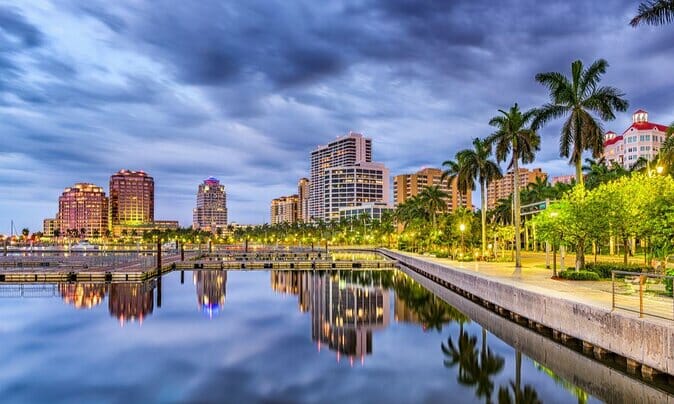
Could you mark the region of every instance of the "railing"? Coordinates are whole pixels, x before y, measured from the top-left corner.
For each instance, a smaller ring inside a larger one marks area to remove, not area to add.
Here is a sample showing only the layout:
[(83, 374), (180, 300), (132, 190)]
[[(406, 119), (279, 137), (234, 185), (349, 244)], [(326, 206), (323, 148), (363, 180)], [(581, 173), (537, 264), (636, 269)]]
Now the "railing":
[(674, 279), (674, 276), (669, 276), (653, 274), (621, 271), (612, 271), (612, 306), (613, 310), (620, 309), (638, 313), (640, 317), (648, 316), (666, 319), (670, 320), (674, 320), (674, 292), (672, 287)]

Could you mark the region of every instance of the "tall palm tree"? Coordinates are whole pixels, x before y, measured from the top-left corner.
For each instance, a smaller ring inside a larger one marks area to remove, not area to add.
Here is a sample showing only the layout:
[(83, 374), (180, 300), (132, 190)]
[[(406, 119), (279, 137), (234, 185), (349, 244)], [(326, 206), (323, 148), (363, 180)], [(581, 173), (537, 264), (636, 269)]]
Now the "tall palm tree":
[(468, 188), (475, 190), (475, 179), (477, 179), (480, 185), (481, 197), (481, 231), (482, 257), (486, 256), (486, 218), (487, 184), (492, 181), (502, 177), (502, 173), (498, 164), (491, 159), (491, 146), (485, 141), (477, 138), (473, 140), (473, 149), (467, 149), (457, 153), (457, 158), (461, 163), (458, 176), (459, 178), (458, 182), (464, 189), (458, 189), (462, 193), (466, 193)]
[(576, 180), (578, 184), (583, 184), (582, 168), (582, 153), (588, 149), (596, 159), (603, 151), (603, 138), (604, 132), (600, 121), (593, 116), (594, 113), (603, 121), (615, 120), (615, 111), (625, 112), (630, 104), (623, 98), (624, 94), (616, 88), (608, 86), (599, 86), (600, 81), (608, 66), (608, 61), (600, 59), (585, 69), (582, 62), (578, 59), (571, 64), (571, 77), (569, 78), (558, 72), (538, 73), (535, 80), (549, 88), (551, 101), (536, 110), (536, 116), (532, 126), (537, 129), (543, 124), (556, 118), (567, 117), (562, 127), (560, 142), (560, 156), (565, 157), (570, 157), (570, 163), (576, 166)]
[(663, 25), (674, 21), (674, 0), (652, 0), (641, 3), (638, 8), (638, 13), (630, 22), (631, 27), (636, 27), (643, 23), (650, 25)]
[(509, 111), (499, 110), (501, 115), (495, 116), (488, 123), (497, 130), (485, 140), (490, 146), (495, 144), (495, 153), (498, 162), (504, 161), (511, 155), (508, 168), (513, 170), (514, 221), (515, 231), (515, 268), (521, 268), (521, 236), (520, 231), (521, 219), (520, 196), (519, 162), (526, 164), (534, 161), (536, 151), (540, 150), (540, 137), (534, 128), (530, 125), (534, 117), (535, 110), (521, 111), (516, 102)]
[(441, 190), (439, 186), (429, 186), (420, 191), (419, 198), (423, 206), (427, 213), (427, 216), (431, 218), (432, 228), (434, 232), (437, 230), (437, 217), (438, 213), (443, 212), (447, 209), (447, 202), (448, 194)]

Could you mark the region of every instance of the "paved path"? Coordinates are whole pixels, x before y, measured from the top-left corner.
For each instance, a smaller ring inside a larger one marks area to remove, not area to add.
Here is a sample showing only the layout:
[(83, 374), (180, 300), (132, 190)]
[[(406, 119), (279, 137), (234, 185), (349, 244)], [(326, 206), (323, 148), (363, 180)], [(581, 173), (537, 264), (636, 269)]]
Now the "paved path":
[[(460, 262), (448, 259), (438, 258), (417, 254), (398, 251), (396, 252), (427, 260), (447, 266), (453, 269), (475, 273), (501, 281), (521, 288), (538, 291), (570, 300), (574, 300), (610, 310), (612, 306), (612, 281), (572, 281), (551, 279), (552, 269), (545, 269), (544, 254), (538, 254), (528, 253), (523, 256), (523, 266), (521, 270), (516, 270), (513, 263)], [(648, 295), (644, 296), (644, 312), (674, 321), (674, 300), (670, 298)], [(634, 285), (628, 282), (616, 282), (616, 306), (638, 311), (639, 307), (638, 284)], [(565, 264), (569, 265), (573, 262), (568, 255)]]

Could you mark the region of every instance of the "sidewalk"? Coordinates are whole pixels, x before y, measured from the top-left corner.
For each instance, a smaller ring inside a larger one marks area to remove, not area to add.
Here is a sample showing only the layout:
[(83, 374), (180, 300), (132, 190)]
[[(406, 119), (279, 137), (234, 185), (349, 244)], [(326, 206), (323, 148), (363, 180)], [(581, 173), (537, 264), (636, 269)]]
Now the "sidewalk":
[[(613, 303), (612, 284), (611, 280), (601, 281), (573, 281), (552, 279), (552, 269), (545, 269), (545, 254), (523, 253), (522, 270), (516, 270), (513, 262), (500, 263), (484, 262), (460, 262), (443, 258), (438, 258), (395, 250), (398, 253), (440, 264), (455, 270), (469, 272), (498, 280), (516, 287), (587, 304), (605, 309), (611, 310)], [(674, 301), (670, 298), (662, 297), (644, 296), (644, 311), (669, 320), (674, 320)], [(626, 283), (617, 283), (616, 305), (638, 311), (633, 315), (638, 318), (639, 302), (638, 293), (632, 295), (624, 293)], [(567, 254), (565, 261), (565, 266), (572, 266), (575, 256)], [(656, 320), (656, 317), (645, 316)], [(625, 313), (633, 313), (626, 310)]]

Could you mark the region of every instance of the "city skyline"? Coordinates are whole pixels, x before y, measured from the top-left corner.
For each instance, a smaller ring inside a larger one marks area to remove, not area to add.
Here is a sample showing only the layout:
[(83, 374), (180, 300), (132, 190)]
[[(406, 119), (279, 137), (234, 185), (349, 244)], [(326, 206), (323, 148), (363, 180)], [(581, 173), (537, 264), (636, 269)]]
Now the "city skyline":
[[(343, 4), (325, 8), (306, 5), (307, 20), (300, 18), (299, 7), (269, 7), (254, 1), (228, 9), (207, 1), (192, 9), (170, 8), (158, 16), (150, 6), (96, 3), (34, 4), (19, 2), (0, 7), (0, 33), (7, 56), (0, 60), (0, 125), (6, 142), (0, 152), (0, 233), (8, 233), (11, 219), (18, 228), (40, 229), (42, 219), (54, 215), (54, 202), (65, 187), (78, 182), (105, 184), (108, 175), (121, 167), (147, 170), (157, 179), (155, 216), (177, 218), (183, 226), (190, 224), (195, 184), (210, 174), (220, 178), (229, 190), (230, 218), (238, 223), (263, 223), (268, 215), (268, 201), (293, 189), (297, 179), (308, 174), (307, 154), (315, 147), (351, 130), (363, 133), (378, 144), (374, 160), (384, 162), (393, 175), (436, 166), (462, 148), (468, 147), (472, 139), (492, 133), (486, 122), (500, 108), (508, 108), (514, 95), (524, 108), (543, 104), (548, 93), (532, 79), (540, 71), (565, 71), (577, 57), (588, 63), (602, 56), (611, 64), (605, 80), (625, 92), (631, 109), (603, 126), (618, 133), (629, 124), (632, 113), (641, 108), (649, 111), (654, 121), (668, 125), (674, 118), (674, 102), (666, 93), (674, 82), (666, 67), (674, 61), (670, 48), (674, 33), (671, 28), (630, 28), (627, 23), (634, 12), (634, 2), (622, 0), (609, 9), (590, 2), (561, 2), (539, 9), (525, 2), (486, 7), (471, 2), (446, 5), (418, 4), (412, 7), (402, 2)], [(555, 176), (574, 172), (557, 153), (558, 122), (542, 130), (542, 149), (533, 165)], [(258, 36), (244, 37), (248, 28), (263, 25), (268, 28)], [(255, 52), (264, 43), (278, 49), (277, 53)], [(502, 42), (516, 36), (519, 46), (509, 47)], [(280, 18), (272, 18), (271, 10), (280, 10)]]

